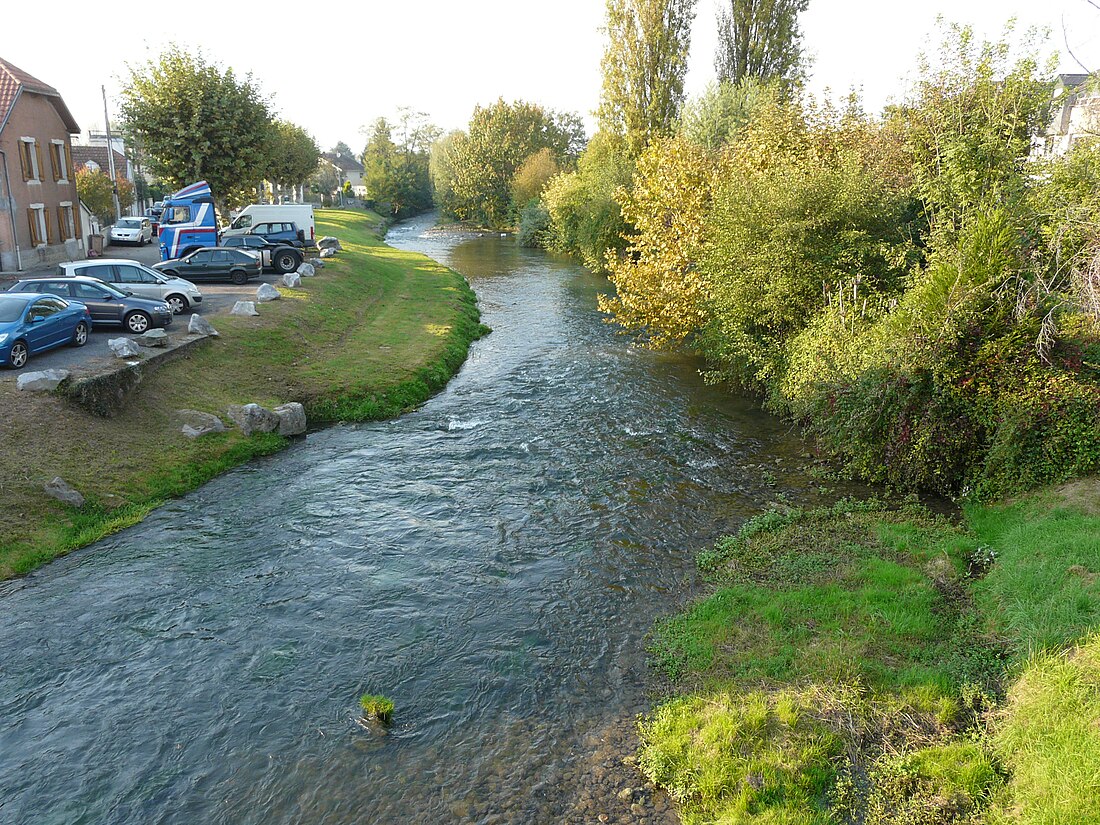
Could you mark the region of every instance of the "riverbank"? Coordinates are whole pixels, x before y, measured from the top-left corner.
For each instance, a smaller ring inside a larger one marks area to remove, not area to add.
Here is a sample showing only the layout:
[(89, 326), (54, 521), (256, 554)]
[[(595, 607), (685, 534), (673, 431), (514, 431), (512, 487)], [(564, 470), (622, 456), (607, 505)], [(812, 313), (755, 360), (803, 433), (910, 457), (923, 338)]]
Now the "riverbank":
[[(318, 232), (339, 237), (345, 250), (299, 290), (282, 290), (283, 300), (262, 305), (260, 318), (220, 316), (215, 320), (220, 337), (145, 379), (129, 405), (115, 418), (98, 418), (58, 394), (20, 393), (7, 384), (0, 391), (5, 420), (0, 442), (0, 493), (5, 505), (0, 515), (0, 579), (23, 574), (54, 558), (137, 522), (165, 501), (188, 492), (235, 465), (282, 449), (288, 440), (272, 434), (244, 438), (237, 431), (190, 440), (173, 420), (176, 409), (195, 409), (224, 416), (228, 405), (255, 402), (269, 407), (296, 400), (304, 404), (312, 426), (338, 421), (361, 421), (392, 417), (421, 403), (445, 385), (465, 360), (469, 344), (483, 333), (474, 294), (461, 276), (424, 256), (387, 247), (380, 239), (386, 223), (369, 212), (328, 210), (317, 212)], [(83, 493), (86, 504), (79, 510), (46, 497), (43, 484), (58, 475)]]
[(712, 584), (712, 593), (656, 627), (651, 654), (684, 694), (665, 702), (641, 722), (640, 764), (645, 774), (679, 801), (683, 822), (912, 823), (980, 823), (1096, 822), (1100, 798), (1094, 779), (1100, 769), (1100, 637), (1094, 636), (1100, 611), (1100, 480), (1081, 481), (1004, 504), (967, 507), (958, 525), (914, 505), (890, 510), (877, 503), (843, 503), (826, 510), (763, 514), (698, 556), (699, 567)]

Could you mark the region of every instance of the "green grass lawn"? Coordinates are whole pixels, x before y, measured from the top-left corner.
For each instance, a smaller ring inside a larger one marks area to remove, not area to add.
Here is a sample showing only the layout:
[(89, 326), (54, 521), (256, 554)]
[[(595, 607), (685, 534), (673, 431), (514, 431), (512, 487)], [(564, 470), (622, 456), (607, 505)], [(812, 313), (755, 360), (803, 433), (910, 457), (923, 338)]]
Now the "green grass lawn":
[(712, 593), (655, 627), (650, 650), (683, 696), (669, 700), (640, 722), (642, 769), (678, 799), (685, 823), (840, 823), (944, 825), (960, 823), (1100, 822), (1100, 644), (1094, 636), (1100, 605), (1100, 483), (1092, 479), (1007, 504), (968, 508), (960, 526), (912, 504), (898, 509), (848, 501), (820, 511), (765, 514), (699, 555), (700, 568), (713, 583)]
[[(318, 211), (318, 232), (340, 238), (344, 250), (298, 290), (280, 289), (284, 299), (260, 306), (260, 317), (219, 316), (214, 319), (221, 336), (146, 378), (122, 414), (110, 419), (93, 416), (59, 394), (18, 393), (11, 383), (0, 388), (5, 417), (0, 446), (0, 578), (17, 575), (143, 518), (151, 509), (250, 458), (280, 449), (286, 441), (272, 434), (245, 439), (235, 432), (190, 441), (173, 422), (174, 410), (188, 408), (224, 415), (229, 405), (255, 402), (269, 407), (295, 400), (305, 404), (311, 425), (338, 420), (367, 420), (393, 416), (422, 402), (444, 385), (465, 359), (469, 343), (483, 333), (474, 295), (462, 277), (424, 256), (392, 249), (380, 241), (381, 218), (363, 211)], [(41, 486), (57, 475), (83, 492), (88, 502), (79, 511), (46, 497)]]

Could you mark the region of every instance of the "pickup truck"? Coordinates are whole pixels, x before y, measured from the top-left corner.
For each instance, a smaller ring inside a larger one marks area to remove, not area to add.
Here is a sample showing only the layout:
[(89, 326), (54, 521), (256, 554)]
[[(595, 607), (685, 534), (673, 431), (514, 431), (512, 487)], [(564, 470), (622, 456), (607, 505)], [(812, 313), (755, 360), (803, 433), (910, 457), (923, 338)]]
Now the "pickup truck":
[(263, 268), (281, 274), (295, 271), (303, 261), (304, 257), (302, 250), (284, 243), (274, 243), (259, 236), (250, 234), (225, 237), (220, 242), (221, 247), (238, 248), (260, 254)]
[(245, 237), (254, 236), (262, 238), (272, 243), (288, 245), (301, 248), (306, 248), (314, 246), (313, 239), (307, 239), (305, 231), (300, 230), (295, 223), (280, 221), (266, 221), (254, 224)]

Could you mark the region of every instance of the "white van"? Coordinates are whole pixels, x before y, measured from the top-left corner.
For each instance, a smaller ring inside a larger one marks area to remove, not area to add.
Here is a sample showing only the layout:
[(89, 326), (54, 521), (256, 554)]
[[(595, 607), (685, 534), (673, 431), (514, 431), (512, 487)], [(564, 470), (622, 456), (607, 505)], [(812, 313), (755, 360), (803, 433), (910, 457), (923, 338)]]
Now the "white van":
[(230, 225), (222, 231), (221, 237), (229, 237), (251, 233), (253, 227), (261, 223), (282, 222), (293, 222), (302, 231), (307, 242), (315, 241), (315, 224), (313, 204), (254, 204), (244, 207)]

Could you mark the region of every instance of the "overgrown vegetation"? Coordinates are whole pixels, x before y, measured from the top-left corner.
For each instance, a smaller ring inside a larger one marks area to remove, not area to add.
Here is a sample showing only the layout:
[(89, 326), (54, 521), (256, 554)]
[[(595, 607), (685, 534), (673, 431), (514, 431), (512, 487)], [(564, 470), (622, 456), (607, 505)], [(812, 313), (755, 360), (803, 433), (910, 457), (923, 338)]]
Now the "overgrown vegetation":
[[(311, 422), (388, 418), (421, 403), (442, 386), (463, 362), (469, 343), (483, 333), (473, 293), (460, 276), (425, 257), (384, 246), (377, 233), (385, 222), (371, 213), (347, 210), (318, 213), (318, 231), (340, 237), (345, 251), (299, 290), (284, 292), (284, 300), (265, 304), (260, 318), (218, 316), (214, 321), (222, 337), (146, 377), (130, 404), (118, 417), (108, 420), (95, 417), (57, 395), (18, 393), (11, 381), (0, 386), (7, 420), (0, 438), (0, 460), (4, 468), (0, 490), (5, 505), (0, 514), (0, 578), (24, 573), (55, 557), (135, 523), (167, 499), (185, 493), (236, 464), (280, 449), (287, 442), (275, 435), (242, 438), (236, 431), (189, 440), (172, 419), (177, 409), (198, 409), (223, 416), (229, 404), (256, 402), (270, 407), (290, 401), (304, 402)], [(59, 475), (86, 495), (87, 503), (78, 511), (46, 497), (41, 485)], [(50, 421), (51, 437), (43, 437), (41, 421)]]
[(386, 724), (390, 723), (395, 706), (393, 701), (382, 695), (364, 694), (360, 699), (360, 705), (365, 717)]
[(1099, 808), (1094, 778), (1100, 770), (1100, 701), (1100, 641), (1092, 635), (1100, 605), (1100, 482), (1093, 479), (1003, 506), (970, 505), (960, 526), (911, 502), (890, 508), (879, 502), (841, 502), (829, 509), (765, 513), (699, 555), (699, 565), (715, 592), (655, 628), (652, 658), (688, 696), (670, 700), (641, 721), (641, 768), (681, 803), (684, 822), (872, 823), (876, 825), (986, 823), (1089, 822)]

